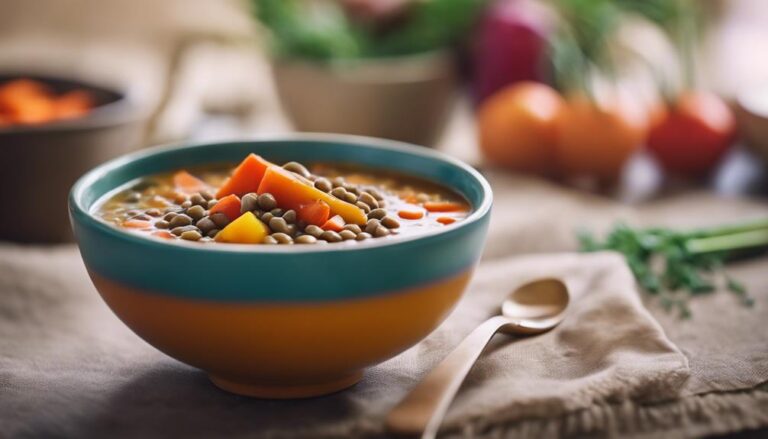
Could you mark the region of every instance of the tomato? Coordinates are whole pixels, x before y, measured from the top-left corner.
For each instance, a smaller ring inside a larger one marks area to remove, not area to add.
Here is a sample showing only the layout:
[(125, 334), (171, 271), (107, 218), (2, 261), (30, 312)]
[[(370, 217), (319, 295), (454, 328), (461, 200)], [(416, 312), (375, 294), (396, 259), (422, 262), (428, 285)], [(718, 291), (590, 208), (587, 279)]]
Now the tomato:
[(542, 174), (549, 174), (553, 171), (556, 137), (556, 122), (563, 106), (563, 100), (557, 92), (545, 84), (533, 82), (520, 82), (505, 88), (488, 98), (481, 106), (478, 113), (479, 142), (482, 151), (487, 159), (492, 163), (515, 170), (526, 171)]
[(711, 171), (730, 148), (735, 137), (736, 127), (733, 113), (726, 103), (714, 94), (703, 92), (690, 92), (681, 95), (671, 107), (661, 109), (650, 130), (647, 142), (648, 148), (657, 159), (663, 168), (669, 172), (689, 176), (702, 176)]
[(604, 182), (615, 182), (620, 176), (626, 162), (641, 145), (647, 129), (647, 123), (645, 115), (625, 102), (617, 99), (601, 106), (584, 96), (575, 96), (568, 99), (558, 120), (557, 127), (558, 136), (556, 152), (559, 167), (566, 176), (573, 177), (589, 176)]

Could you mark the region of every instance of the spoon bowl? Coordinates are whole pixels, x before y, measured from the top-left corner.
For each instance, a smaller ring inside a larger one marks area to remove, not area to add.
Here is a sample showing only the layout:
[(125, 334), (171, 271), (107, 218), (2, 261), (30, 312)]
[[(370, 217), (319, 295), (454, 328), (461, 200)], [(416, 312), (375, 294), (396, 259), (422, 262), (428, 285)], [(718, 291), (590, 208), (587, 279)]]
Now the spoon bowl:
[(532, 335), (546, 331), (557, 325), (562, 319), (570, 301), (567, 287), (560, 279), (548, 278), (530, 282), (519, 287), (512, 292), (503, 303), (501, 309), (503, 316), (510, 320), (510, 324), (504, 326), (500, 329), (506, 333)]

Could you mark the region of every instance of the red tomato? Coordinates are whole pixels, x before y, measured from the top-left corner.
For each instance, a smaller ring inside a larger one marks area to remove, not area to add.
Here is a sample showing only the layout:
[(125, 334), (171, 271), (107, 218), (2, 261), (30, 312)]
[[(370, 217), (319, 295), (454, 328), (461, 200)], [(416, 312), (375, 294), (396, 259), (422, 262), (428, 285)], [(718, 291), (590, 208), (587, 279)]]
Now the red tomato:
[(648, 148), (667, 172), (692, 176), (704, 175), (713, 169), (731, 146), (735, 136), (735, 118), (731, 110), (725, 102), (715, 95), (707, 92), (690, 92), (680, 96), (671, 108), (663, 108), (659, 116), (652, 125), (647, 142)]

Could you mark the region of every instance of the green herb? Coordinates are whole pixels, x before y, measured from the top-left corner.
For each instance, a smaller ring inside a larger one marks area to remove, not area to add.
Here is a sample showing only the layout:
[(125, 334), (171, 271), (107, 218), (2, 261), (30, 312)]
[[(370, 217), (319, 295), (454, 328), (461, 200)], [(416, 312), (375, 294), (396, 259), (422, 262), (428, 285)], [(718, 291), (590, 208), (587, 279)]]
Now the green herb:
[(661, 304), (667, 309), (677, 308), (683, 318), (691, 315), (686, 302), (692, 296), (711, 293), (717, 289), (717, 278), (724, 278), (726, 288), (739, 297), (743, 305), (750, 306), (754, 302), (743, 285), (724, 273), (724, 263), (729, 259), (749, 251), (768, 248), (768, 219), (746, 223), (684, 232), (661, 228), (636, 229), (620, 223), (613, 228), (603, 241), (596, 240), (593, 235), (583, 232), (579, 233), (581, 251), (587, 252), (607, 250), (617, 251), (624, 256), (639, 285), (650, 294), (659, 295)]
[(401, 19), (389, 29), (383, 31), (357, 22), (348, 16), (339, 2), (311, 0), (251, 0), (255, 15), (271, 35), (273, 50), (278, 55), (319, 60), (364, 58), (407, 55), (445, 48), (456, 43), (468, 33), (485, 4), (485, 0), (425, 0), (412, 3)]

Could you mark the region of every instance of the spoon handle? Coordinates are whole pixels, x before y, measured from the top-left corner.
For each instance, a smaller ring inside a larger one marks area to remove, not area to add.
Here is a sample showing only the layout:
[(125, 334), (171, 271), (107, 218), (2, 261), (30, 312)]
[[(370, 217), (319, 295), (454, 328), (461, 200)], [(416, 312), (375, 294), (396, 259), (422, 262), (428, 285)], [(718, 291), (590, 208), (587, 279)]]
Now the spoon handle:
[(391, 411), (386, 420), (387, 428), (392, 432), (404, 434), (421, 434), (421, 439), (430, 439), (435, 437), (444, 416), (449, 406), (469, 371), (494, 334), (511, 321), (503, 316), (496, 316), (485, 321), (473, 331), (439, 364)]

